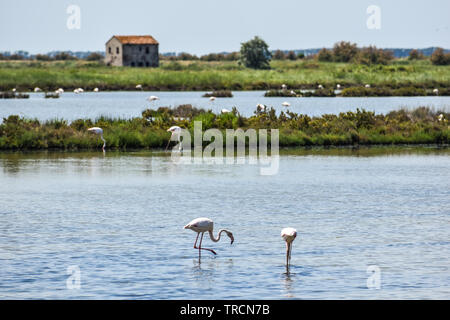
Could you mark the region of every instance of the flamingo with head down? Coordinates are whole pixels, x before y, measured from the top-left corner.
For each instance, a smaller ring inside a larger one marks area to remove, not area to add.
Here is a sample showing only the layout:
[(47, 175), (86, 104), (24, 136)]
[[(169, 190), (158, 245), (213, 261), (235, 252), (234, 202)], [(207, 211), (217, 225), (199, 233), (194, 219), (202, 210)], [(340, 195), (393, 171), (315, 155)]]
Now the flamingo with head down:
[[(197, 233), (197, 236), (194, 245), (194, 249), (199, 249), (199, 259), (201, 256), (201, 250), (206, 250), (211, 252), (216, 256), (216, 252), (212, 249), (206, 248), (202, 248), (202, 240), (205, 232), (208, 232), (211, 240), (214, 242), (218, 242), (221, 238), (221, 234), (224, 233), (231, 239), (231, 245), (234, 241), (234, 235), (229, 231), (225, 229), (221, 229), (218, 233), (217, 238), (213, 236), (213, 230), (214, 224), (212, 220), (207, 218), (201, 217), (203, 218), (198, 218), (193, 220), (183, 227), (185, 229), (189, 229)], [(201, 234), (200, 243), (197, 248), (197, 242), (200, 234)]]

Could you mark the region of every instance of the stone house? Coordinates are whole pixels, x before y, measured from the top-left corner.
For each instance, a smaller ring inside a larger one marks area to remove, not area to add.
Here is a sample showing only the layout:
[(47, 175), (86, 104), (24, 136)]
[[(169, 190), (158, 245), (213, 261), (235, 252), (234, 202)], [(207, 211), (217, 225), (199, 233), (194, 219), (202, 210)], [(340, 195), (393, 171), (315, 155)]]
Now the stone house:
[(151, 35), (135, 36), (119, 36), (115, 35), (110, 40), (106, 42), (105, 59), (106, 65), (117, 66), (146, 67), (159, 67), (159, 44)]

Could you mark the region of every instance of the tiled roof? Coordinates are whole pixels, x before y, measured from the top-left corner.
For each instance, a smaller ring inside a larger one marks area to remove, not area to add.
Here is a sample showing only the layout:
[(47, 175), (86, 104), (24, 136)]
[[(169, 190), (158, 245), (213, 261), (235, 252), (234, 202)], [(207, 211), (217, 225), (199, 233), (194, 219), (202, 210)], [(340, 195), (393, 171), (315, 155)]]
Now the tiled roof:
[(153, 37), (149, 35), (137, 36), (121, 36), (115, 35), (114, 37), (118, 39), (122, 44), (159, 44)]

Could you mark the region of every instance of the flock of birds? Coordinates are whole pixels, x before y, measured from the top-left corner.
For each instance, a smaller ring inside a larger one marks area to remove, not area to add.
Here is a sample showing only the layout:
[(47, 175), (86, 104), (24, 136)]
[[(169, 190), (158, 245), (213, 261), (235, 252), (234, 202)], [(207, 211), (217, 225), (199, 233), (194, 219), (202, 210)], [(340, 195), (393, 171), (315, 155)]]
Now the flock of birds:
[[(197, 233), (193, 248), (198, 250), (199, 258), (200, 260), (201, 256), (201, 250), (205, 250), (210, 252), (215, 255), (217, 254), (213, 249), (207, 248), (202, 248), (202, 243), (203, 237), (206, 232), (209, 234), (210, 239), (214, 242), (218, 242), (221, 238), (221, 234), (224, 233), (230, 238), (232, 245), (234, 241), (234, 237), (231, 231), (224, 229), (219, 230), (216, 238), (213, 233), (214, 224), (211, 219), (202, 217), (203, 218), (197, 218), (193, 220), (183, 227), (184, 229), (188, 229), (193, 231)], [(297, 232), (296, 229), (289, 227), (281, 229), (281, 236), (286, 243), (286, 267), (289, 271), (292, 250), (292, 246), (293, 242), (297, 236)], [(198, 247), (197, 244), (200, 236), (200, 241)]]

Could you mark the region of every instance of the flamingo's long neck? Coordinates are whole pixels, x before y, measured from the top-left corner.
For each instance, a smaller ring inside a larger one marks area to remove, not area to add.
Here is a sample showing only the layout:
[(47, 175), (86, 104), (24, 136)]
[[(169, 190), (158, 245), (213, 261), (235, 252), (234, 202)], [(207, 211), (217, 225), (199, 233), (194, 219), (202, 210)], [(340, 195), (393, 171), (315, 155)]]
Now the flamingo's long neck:
[(211, 230), (209, 230), (209, 234), (212, 241), (214, 242), (218, 242), (220, 239), (222, 231), (223, 232), (227, 232), (225, 231), (227, 230), (223, 229), (221, 230), (220, 230), (217, 237), (217, 240), (214, 236)]
[(101, 139), (104, 143), (103, 146), (103, 150), (106, 146), (106, 140), (103, 138), (103, 134), (101, 134)]

